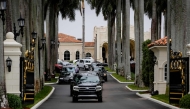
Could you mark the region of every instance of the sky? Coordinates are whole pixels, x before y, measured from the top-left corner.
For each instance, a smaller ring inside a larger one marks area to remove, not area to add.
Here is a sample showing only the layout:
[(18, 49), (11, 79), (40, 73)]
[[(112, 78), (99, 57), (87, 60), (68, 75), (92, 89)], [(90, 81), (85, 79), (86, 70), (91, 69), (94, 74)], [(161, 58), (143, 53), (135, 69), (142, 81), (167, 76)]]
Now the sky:
[[(93, 30), (96, 25), (98, 27), (103, 26), (107, 26), (107, 21), (104, 20), (102, 13), (99, 14), (99, 16), (96, 15), (95, 10), (91, 10), (90, 6), (86, 3), (85, 4), (85, 42), (89, 42), (93, 41)], [(76, 11), (75, 21), (69, 21), (69, 19), (62, 19), (60, 15), (59, 17), (59, 21), (58, 32), (61, 33), (67, 34), (73, 36), (77, 38), (82, 38), (82, 17), (79, 10)], [(150, 31), (151, 25), (151, 20), (146, 16), (144, 16), (144, 31)], [(131, 8), (130, 11), (130, 25), (134, 25), (134, 12)]]

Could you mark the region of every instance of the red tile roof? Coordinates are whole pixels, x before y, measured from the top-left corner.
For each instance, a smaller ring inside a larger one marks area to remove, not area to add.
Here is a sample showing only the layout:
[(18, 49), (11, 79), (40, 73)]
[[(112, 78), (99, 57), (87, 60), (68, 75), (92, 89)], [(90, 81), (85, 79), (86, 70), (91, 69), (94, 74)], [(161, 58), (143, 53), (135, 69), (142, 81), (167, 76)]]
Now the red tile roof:
[(94, 44), (96, 43), (92, 42), (85, 42), (85, 47), (94, 47)]
[(153, 46), (166, 46), (167, 44), (167, 36), (165, 36), (165, 37), (155, 41), (149, 44), (148, 45), (149, 48)]
[(77, 40), (74, 36), (66, 35), (68, 34), (59, 33), (58, 36), (58, 40), (61, 42), (76, 43), (80, 43), (82, 41)]

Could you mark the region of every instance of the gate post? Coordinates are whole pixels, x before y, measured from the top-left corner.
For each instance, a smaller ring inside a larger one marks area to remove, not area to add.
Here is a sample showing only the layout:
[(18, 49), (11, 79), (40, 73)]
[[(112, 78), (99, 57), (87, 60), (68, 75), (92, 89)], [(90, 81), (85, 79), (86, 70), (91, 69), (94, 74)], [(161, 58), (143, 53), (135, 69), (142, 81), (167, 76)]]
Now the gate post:
[[(189, 62), (190, 62), (190, 44), (188, 44), (186, 45), (187, 49), (187, 54), (189, 58)], [(189, 83), (189, 90), (188, 94), (190, 94), (190, 80)], [(188, 71), (189, 75), (189, 80), (190, 78), (190, 69), (189, 72)], [(189, 68), (190, 68), (190, 64), (189, 63)]]
[[(20, 69), (19, 71), (20, 67), (19, 65), (20, 61), (20, 57), (22, 52), (21, 53), (20, 49), (22, 46), (22, 45), (14, 40), (14, 34), (12, 32), (8, 32), (6, 35), (6, 40), (4, 42), (4, 54), (5, 70), (5, 76), (7, 93), (15, 94), (16, 95), (20, 96)], [(11, 61), (12, 59), (11, 71), (9, 72), (7, 67), (6, 65), (6, 61), (7, 57), (10, 57)]]

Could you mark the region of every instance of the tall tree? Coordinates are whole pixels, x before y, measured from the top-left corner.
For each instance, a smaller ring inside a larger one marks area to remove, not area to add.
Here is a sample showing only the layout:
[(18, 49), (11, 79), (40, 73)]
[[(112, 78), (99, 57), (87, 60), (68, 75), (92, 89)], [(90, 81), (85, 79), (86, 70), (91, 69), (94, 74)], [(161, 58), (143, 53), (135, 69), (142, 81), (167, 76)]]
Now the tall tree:
[(116, 34), (116, 38), (117, 50), (116, 48), (117, 52), (116, 51), (117, 55), (116, 53), (117, 62), (116, 60), (117, 66), (117, 71), (116, 72), (120, 74), (120, 70), (122, 69), (121, 62), (121, 53), (124, 51), (121, 51), (121, 0), (117, 0), (116, 3), (116, 27), (117, 31)]
[(125, 76), (126, 79), (131, 80), (130, 62), (130, 0), (123, 0), (122, 3), (123, 1), (122, 6), (122, 47), (123, 45), (122, 50), (122, 58), (123, 62), (122, 63), (123, 69)]
[(134, 22), (135, 38), (135, 76), (136, 74), (135, 82), (137, 86), (141, 87), (145, 86), (144, 85), (142, 81), (142, 60), (143, 56), (142, 51), (142, 46), (144, 39), (144, 0), (134, 0), (134, 10), (135, 8), (134, 12), (135, 10), (134, 18)]
[(109, 26), (107, 27), (108, 29), (108, 53), (109, 51), (108, 56), (108, 62), (109, 68), (114, 69), (115, 57), (115, 22), (116, 10), (115, 12), (116, 8), (116, 1), (114, 0), (87, 0), (87, 3), (90, 4), (91, 8), (91, 9), (95, 9), (95, 10), (97, 17), (101, 11), (104, 17), (104, 20), (107, 20)]

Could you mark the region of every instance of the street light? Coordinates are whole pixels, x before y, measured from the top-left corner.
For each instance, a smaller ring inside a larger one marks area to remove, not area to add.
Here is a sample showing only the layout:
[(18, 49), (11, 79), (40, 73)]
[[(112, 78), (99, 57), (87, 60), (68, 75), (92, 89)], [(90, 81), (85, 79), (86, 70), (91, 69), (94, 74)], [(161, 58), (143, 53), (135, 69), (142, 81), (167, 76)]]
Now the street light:
[(12, 61), (9, 56), (6, 60), (6, 64), (8, 68), (8, 72), (12, 71), (11, 70)]
[(21, 17), (21, 13), (20, 15), (20, 18), (16, 21), (18, 21), (19, 28), (20, 26), (20, 30), (17, 32), (15, 24), (15, 22), (13, 28), (14, 34), (14, 38), (16, 41), (17, 36), (19, 36), (21, 32), (22, 38), (23, 36), (23, 32), (24, 34), (23, 30), (25, 22), (25, 19)]
[(59, 48), (60, 42), (58, 40), (58, 44), (57, 42), (58, 45), (58, 49)]
[(43, 49), (45, 45), (46, 41), (45, 38), (42, 38), (41, 41), (42, 44), (40, 48), (39, 46), (39, 49)]
[(2, 20), (4, 26), (5, 24), (5, 19), (4, 12), (6, 9), (6, 0), (1, 0), (0, 3), (0, 13), (1, 11), (0, 16)]
[(51, 49), (52, 47), (53, 46), (55, 45), (55, 40), (51, 40), (50, 43), (51, 41)]

